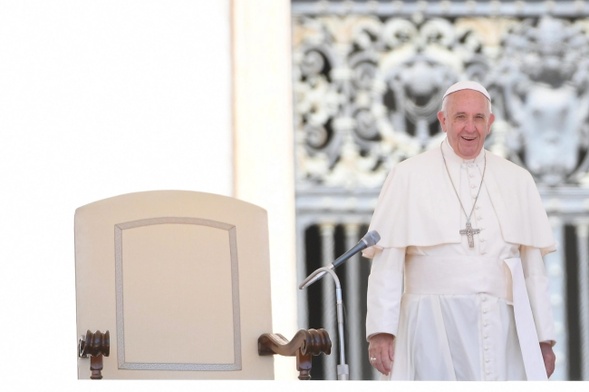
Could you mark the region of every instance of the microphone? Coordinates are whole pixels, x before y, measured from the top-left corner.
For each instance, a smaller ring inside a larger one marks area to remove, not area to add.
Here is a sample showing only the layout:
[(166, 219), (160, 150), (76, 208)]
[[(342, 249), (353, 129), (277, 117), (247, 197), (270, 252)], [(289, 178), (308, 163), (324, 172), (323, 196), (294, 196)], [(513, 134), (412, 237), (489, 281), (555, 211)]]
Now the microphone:
[(367, 248), (376, 244), (380, 239), (380, 235), (375, 231), (370, 231), (352, 248), (347, 251), (342, 255), (335, 260), (332, 264), (335, 269), (344, 262), (353, 256), (357, 253)]
[[(377, 231), (370, 231), (353, 247), (347, 251), (335, 260), (330, 266), (326, 267), (329, 270), (333, 270), (350, 258), (359, 252), (367, 248), (376, 244), (380, 240), (380, 236)], [(299, 287), (300, 290), (310, 285), (324, 276), (327, 271), (320, 269), (317, 270), (303, 281)]]

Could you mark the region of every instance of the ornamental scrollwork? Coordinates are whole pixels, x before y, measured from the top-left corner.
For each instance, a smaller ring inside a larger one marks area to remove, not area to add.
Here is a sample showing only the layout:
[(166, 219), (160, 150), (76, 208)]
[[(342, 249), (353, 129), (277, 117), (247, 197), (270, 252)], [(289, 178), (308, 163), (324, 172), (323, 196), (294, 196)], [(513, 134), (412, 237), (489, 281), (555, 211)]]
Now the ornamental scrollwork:
[(486, 85), (492, 94), (496, 121), (486, 147), (527, 168), (540, 183), (550, 186), (562, 184), (589, 185), (588, 123), (589, 107), (589, 18), (559, 18), (546, 15), (535, 17), (427, 16), (421, 12), (406, 16), (358, 14), (330, 15), (296, 15), (293, 27), (293, 60), (297, 182), (299, 189), (311, 186), (336, 187), (379, 187), (391, 166), (436, 144), (443, 138), (436, 116), (441, 105), (440, 97), (447, 86), (461, 79), (475, 79)]

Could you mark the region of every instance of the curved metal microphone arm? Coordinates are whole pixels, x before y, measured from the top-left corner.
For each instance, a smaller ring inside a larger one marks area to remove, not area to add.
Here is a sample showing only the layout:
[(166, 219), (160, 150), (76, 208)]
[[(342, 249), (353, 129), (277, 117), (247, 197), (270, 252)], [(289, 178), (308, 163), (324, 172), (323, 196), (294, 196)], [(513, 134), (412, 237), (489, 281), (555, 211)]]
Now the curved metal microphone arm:
[(335, 267), (334, 268), (333, 264), (328, 266), (319, 268), (312, 273), (299, 285), (299, 289), (303, 289), (311, 285), (325, 276), (327, 270), (329, 270), (333, 271)]
[(319, 268), (312, 273), (300, 284), (299, 289), (304, 289), (317, 281), (327, 274), (330, 274), (334, 279), (336, 286), (337, 316), (339, 340), (340, 352), (340, 365), (338, 365), (338, 380), (348, 380), (348, 366), (345, 362), (345, 358), (343, 320), (343, 309), (342, 292), (340, 282), (334, 270), (338, 266), (362, 250), (374, 245), (380, 240), (380, 235), (374, 230), (367, 233), (354, 247), (350, 249), (328, 266)]
[(304, 288), (318, 280), (327, 274), (331, 275), (333, 278), (335, 283), (336, 307), (338, 330), (339, 353), (340, 363), (337, 367), (338, 376), (338, 380), (348, 380), (349, 372), (349, 368), (345, 361), (344, 332), (343, 301), (341, 285), (338, 277), (334, 270), (333, 265), (325, 267), (322, 267), (316, 270), (301, 284), (300, 289)]

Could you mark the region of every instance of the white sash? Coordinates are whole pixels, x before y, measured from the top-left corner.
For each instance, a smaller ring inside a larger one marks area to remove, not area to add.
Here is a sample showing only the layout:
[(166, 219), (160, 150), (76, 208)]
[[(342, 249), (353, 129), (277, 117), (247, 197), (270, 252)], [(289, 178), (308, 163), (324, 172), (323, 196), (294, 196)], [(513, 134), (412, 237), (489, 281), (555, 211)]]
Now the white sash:
[(525, 370), (528, 380), (547, 380), (547, 376), (540, 347), (537, 333), (526, 288), (523, 270), (520, 258), (512, 258), (504, 260), (510, 270), (512, 276), (513, 298), (513, 303), (516, 329), (522, 353)]

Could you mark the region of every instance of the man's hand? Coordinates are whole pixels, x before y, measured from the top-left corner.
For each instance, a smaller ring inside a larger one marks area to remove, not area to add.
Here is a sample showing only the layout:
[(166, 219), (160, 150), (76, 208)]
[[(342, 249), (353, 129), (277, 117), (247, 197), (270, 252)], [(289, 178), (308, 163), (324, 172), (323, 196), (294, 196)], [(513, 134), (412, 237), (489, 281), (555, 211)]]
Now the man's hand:
[(543, 358), (546, 370), (547, 375), (548, 379), (553, 373), (555, 369), (556, 356), (553, 351), (551, 344), (546, 342), (541, 342), (540, 345), (541, 351)]
[(392, 369), (394, 358), (394, 335), (382, 333), (374, 335), (369, 338), (369, 357), (371, 365), (384, 375), (389, 375)]

